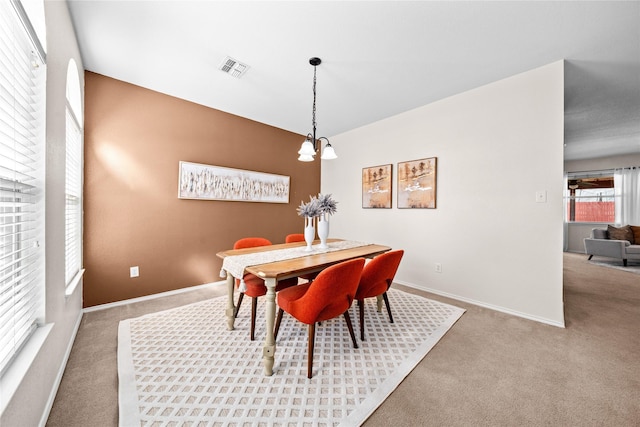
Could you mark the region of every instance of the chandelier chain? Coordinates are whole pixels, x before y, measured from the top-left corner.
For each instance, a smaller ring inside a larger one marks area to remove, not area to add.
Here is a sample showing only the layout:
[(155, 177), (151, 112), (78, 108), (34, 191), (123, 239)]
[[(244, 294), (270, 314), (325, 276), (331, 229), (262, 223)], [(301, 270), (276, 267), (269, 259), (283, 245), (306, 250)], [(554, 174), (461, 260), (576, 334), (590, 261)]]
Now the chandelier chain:
[(313, 100), (312, 117), (313, 135), (314, 139), (313, 143), (315, 144), (316, 121), (316, 74), (317, 66), (314, 65), (314, 69), (313, 88)]

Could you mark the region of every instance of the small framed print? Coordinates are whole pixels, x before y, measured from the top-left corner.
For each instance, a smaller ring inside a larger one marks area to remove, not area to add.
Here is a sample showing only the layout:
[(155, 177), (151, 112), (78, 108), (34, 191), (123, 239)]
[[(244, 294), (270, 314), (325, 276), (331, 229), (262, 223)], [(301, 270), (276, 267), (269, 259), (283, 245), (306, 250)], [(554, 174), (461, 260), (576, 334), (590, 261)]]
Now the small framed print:
[(363, 168), (362, 175), (362, 208), (392, 208), (392, 164), (383, 165)]
[(398, 208), (421, 208), (436, 209), (437, 169), (437, 157), (402, 162), (398, 163), (397, 178)]

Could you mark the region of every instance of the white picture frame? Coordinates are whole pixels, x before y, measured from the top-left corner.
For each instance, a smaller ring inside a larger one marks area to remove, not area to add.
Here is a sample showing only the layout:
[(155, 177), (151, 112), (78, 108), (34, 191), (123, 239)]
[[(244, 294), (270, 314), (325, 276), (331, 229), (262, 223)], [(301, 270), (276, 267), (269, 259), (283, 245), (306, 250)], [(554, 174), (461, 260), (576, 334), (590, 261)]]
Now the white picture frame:
[(251, 171), (203, 164), (179, 161), (178, 199), (214, 200), (275, 203), (289, 203), (290, 177), (288, 176)]

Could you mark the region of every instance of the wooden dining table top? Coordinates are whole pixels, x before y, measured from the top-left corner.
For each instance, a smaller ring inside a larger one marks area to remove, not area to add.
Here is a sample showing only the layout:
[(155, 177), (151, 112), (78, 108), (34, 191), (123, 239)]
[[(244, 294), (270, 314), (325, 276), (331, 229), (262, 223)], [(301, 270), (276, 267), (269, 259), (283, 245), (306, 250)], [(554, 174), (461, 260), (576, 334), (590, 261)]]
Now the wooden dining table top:
[[(322, 270), (336, 263), (356, 258), (363, 257), (370, 258), (391, 250), (389, 246), (374, 244), (364, 244), (366, 245), (351, 248), (325, 252), (315, 253), (312, 251), (301, 257), (255, 265), (246, 267), (245, 271), (263, 278), (273, 278), (280, 280)], [(228, 256), (241, 255), (259, 252), (263, 252), (296, 247), (306, 246), (305, 242), (279, 244), (249, 248), (226, 250), (215, 254), (219, 257), (223, 259)], [(328, 243), (340, 241), (344, 239), (327, 239)], [(319, 240), (313, 243), (319, 243)]]

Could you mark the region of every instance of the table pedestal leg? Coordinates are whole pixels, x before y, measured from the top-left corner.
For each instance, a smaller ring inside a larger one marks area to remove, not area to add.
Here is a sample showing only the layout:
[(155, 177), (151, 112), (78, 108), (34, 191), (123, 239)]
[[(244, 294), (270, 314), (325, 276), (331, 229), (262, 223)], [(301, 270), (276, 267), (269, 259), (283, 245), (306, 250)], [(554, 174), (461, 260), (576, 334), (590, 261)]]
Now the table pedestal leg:
[(234, 299), (234, 294), (235, 280), (233, 276), (228, 272), (226, 276), (228, 298), (227, 307), (225, 313), (227, 318), (227, 322), (228, 330), (234, 330), (234, 324), (235, 318), (234, 314), (235, 310)]
[(375, 298), (377, 298), (377, 311), (380, 312), (381, 312), (382, 307), (383, 299), (382, 295), (379, 295)]
[(263, 350), (264, 370), (264, 374), (270, 377), (273, 373), (274, 357), (276, 348), (274, 334), (274, 328), (276, 309), (275, 296), (276, 280), (273, 278), (265, 278), (265, 284), (267, 288), (266, 299), (266, 337)]

